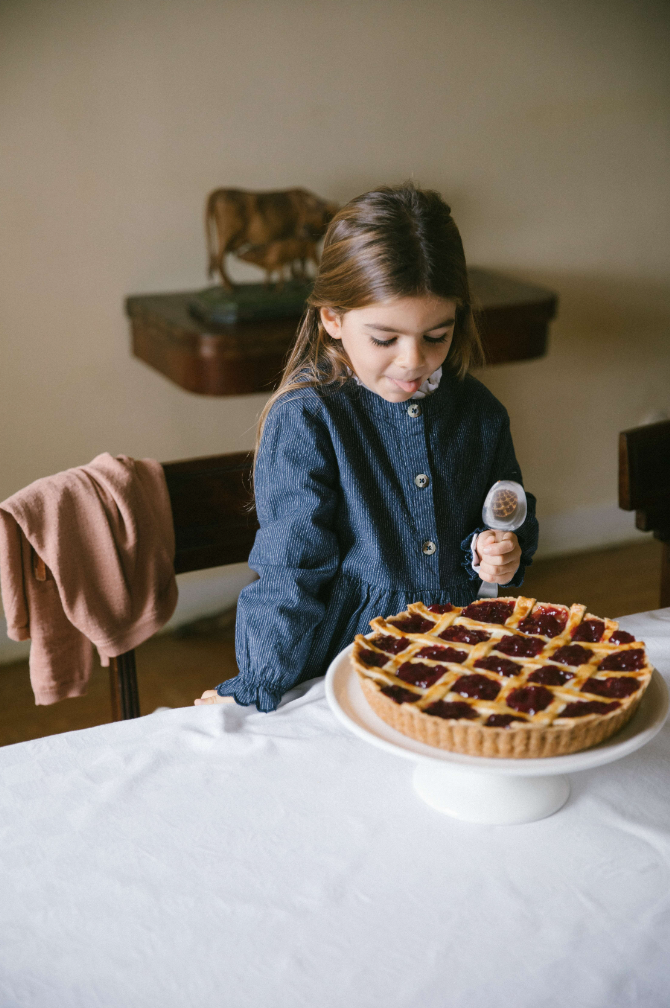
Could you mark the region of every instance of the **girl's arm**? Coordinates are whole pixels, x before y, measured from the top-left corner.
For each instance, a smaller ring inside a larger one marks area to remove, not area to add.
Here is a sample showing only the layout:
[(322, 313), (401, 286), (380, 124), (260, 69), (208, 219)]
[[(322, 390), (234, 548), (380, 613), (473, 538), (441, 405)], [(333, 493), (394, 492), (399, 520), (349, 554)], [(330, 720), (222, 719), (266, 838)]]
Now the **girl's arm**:
[[(522, 526), (514, 533), (506, 533), (501, 542), (495, 543), (492, 536), (487, 536), (483, 525), (468, 535), (461, 545), (465, 553), (464, 568), (472, 579), (482, 577), (488, 581), (518, 587), (522, 584), (526, 567), (530, 565), (538, 544), (539, 527), (535, 514), (536, 500), (533, 494), (526, 491), (527, 503), (527, 516)], [(489, 489), (497, 480), (510, 480), (523, 484), (522, 474), (515, 455), (508, 417), (498, 439), (488, 484)], [(476, 548), (482, 563), (478, 574), (472, 568), (473, 555), (473, 542), (477, 533)]]
[(268, 415), (256, 464), (255, 479), (256, 506), (260, 527), (248, 562), (260, 578), (243, 589), (238, 601), (236, 628), (236, 653), (239, 675), (216, 688), (220, 697), (233, 697), (241, 704), (255, 703), (260, 711), (273, 711), (284, 693), (304, 678), (314, 634), (325, 613), (328, 584), (339, 567), (339, 551), (334, 521), (339, 485), (337, 464), (327, 428), (311, 412), (303, 397), (278, 403)]

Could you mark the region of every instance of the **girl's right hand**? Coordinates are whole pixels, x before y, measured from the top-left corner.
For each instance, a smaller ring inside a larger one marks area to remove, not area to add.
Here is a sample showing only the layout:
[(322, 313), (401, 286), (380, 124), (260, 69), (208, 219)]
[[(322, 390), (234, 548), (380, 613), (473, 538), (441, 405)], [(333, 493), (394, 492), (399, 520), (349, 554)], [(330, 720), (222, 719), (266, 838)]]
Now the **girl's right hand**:
[(521, 549), (516, 536), (513, 532), (497, 532), (491, 529), (479, 534), (476, 545), (476, 549), (481, 559), (479, 574), (483, 581), (505, 585), (511, 581), (519, 567), (521, 555)]
[(205, 690), (200, 698), (194, 699), (194, 705), (216, 704), (231, 703), (235, 702), (234, 697), (223, 697), (218, 694), (216, 690)]

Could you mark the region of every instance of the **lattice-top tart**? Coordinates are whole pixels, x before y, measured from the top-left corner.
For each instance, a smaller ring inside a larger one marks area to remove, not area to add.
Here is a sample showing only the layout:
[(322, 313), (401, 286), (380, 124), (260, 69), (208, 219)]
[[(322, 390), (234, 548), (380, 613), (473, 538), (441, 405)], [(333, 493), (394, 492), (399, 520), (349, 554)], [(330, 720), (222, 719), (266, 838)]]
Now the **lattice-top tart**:
[(620, 729), (634, 713), (653, 673), (643, 643), (619, 628), (616, 621), (592, 616), (583, 605), (566, 606), (541, 603), (526, 597), (478, 600), (463, 609), (447, 604), (426, 607), (418, 601), (396, 616), (371, 620), (372, 634), (355, 638), (352, 659), (369, 704), (385, 722), (408, 736), (439, 748), (474, 755), (523, 758), (546, 757), (579, 751), (599, 743)]

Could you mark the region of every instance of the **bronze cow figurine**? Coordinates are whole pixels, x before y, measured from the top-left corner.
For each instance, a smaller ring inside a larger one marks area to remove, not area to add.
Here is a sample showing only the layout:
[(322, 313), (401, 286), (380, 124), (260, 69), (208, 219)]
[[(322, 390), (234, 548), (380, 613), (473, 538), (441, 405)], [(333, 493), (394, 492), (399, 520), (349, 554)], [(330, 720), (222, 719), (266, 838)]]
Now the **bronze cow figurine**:
[(235, 253), (241, 260), (252, 263), (266, 270), (266, 284), (270, 285), (273, 273), (277, 271), (279, 275), (278, 282), (278, 289), (282, 289), (284, 278), (284, 266), (290, 266), (290, 273), (294, 278), (303, 280), (307, 279), (306, 268), (306, 262), (312, 262), (318, 266), (318, 255), (315, 241), (309, 238), (286, 238), (270, 242), (264, 245), (249, 247)]
[(263, 246), (279, 240), (296, 239), (316, 241), (324, 234), (328, 224), (337, 211), (338, 207), (303, 189), (297, 188), (284, 191), (256, 192), (233, 189), (219, 189), (212, 192), (207, 199), (205, 217), (210, 277), (218, 270), (224, 287), (230, 291), (234, 286), (225, 271), (224, 259), (228, 251), (237, 254), (254, 246)]

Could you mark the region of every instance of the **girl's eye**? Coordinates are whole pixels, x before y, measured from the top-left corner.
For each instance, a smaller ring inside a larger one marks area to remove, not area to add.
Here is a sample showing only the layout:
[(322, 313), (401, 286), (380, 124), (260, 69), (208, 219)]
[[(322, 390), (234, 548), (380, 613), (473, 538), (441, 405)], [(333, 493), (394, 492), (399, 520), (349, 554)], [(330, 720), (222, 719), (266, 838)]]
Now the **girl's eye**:
[[(445, 342), (449, 334), (447, 331), (444, 334), (438, 337), (430, 337), (425, 334), (424, 339), (425, 341), (431, 344), (437, 344)], [(393, 337), (388, 340), (379, 340), (371, 336), (370, 338), (373, 344), (382, 347), (387, 347), (396, 342), (397, 337)]]

